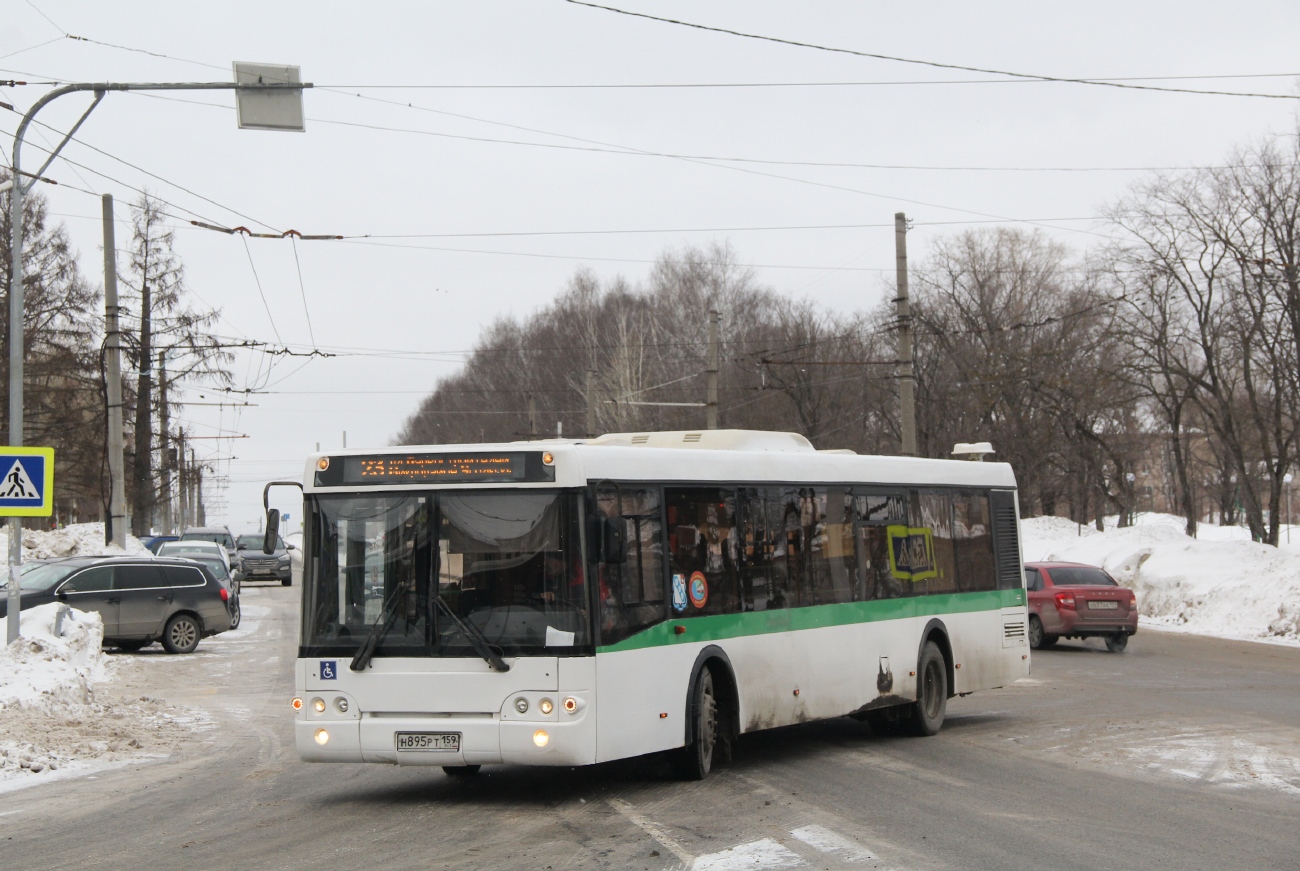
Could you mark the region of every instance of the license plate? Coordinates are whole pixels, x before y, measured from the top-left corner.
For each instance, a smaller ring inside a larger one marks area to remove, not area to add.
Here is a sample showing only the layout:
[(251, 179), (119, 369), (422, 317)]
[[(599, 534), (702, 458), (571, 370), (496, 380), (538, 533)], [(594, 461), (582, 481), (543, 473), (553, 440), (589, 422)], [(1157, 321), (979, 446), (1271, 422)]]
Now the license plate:
[(458, 752), (460, 749), (461, 733), (447, 732), (399, 732), (395, 734), (396, 742), (396, 750), (401, 751), (441, 751)]
[(1119, 604), (1115, 601), (1090, 601), (1088, 604), (1089, 609), (1100, 610), (1116, 610)]

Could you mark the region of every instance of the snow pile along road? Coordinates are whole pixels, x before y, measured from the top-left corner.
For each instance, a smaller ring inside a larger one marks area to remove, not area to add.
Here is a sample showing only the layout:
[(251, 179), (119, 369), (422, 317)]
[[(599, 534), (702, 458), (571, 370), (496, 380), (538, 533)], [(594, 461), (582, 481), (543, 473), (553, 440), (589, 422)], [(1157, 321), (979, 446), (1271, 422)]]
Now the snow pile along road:
[(1184, 533), (1184, 519), (1168, 515), (1141, 515), (1137, 525), (1121, 529), (1108, 526), (1104, 533), (1059, 517), (1032, 518), (1022, 522), (1024, 560), (1029, 561), (1063, 560), (1098, 565), (1106, 569), (1119, 583), (1135, 590), (1143, 623), (1208, 636), (1300, 644), (1300, 554), (1251, 541), (1244, 529), (1202, 525), (1195, 540)]
[[(133, 554), (146, 553), (147, 549), (136, 537), (127, 534), (125, 549), (105, 544), (104, 524), (96, 522), (72, 525), (54, 530), (23, 529), (23, 562), (82, 555)], [(8, 531), (0, 528), (0, 553), (8, 553)]]

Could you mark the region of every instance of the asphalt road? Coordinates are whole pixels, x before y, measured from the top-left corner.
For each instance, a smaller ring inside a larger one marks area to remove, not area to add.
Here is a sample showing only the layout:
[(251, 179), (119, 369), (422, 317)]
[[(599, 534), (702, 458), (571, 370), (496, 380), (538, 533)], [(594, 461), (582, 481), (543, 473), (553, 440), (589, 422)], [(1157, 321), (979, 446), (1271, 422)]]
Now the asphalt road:
[(1123, 655), (1111, 655), (1096, 641), (1036, 653), (1032, 677), (1009, 688), (952, 700), (942, 734), (926, 739), (879, 736), (847, 718), (743, 737), (734, 762), (700, 784), (675, 782), (659, 759), (634, 760), (575, 770), (488, 767), (476, 778), (451, 779), (437, 769), (300, 764), (292, 745), (290, 702), (299, 587), (245, 588), (245, 612), (258, 626), (243, 638), (204, 643), (191, 658), (145, 654), (122, 665), (117, 693), (147, 691), (176, 705), (209, 711), (215, 725), (169, 758), (0, 795), (0, 869), (170, 868), (201, 869), (732, 868), (1044, 869), (1289, 869), (1300, 867), (1300, 649), (1141, 631)]

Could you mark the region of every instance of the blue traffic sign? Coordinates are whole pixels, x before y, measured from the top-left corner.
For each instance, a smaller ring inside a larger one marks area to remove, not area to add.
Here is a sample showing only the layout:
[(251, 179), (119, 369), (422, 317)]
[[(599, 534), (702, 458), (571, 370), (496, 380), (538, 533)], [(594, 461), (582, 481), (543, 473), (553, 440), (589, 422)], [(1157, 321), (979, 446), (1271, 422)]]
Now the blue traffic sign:
[(54, 468), (54, 449), (45, 447), (2, 447), (0, 451), (0, 516), (50, 516), (53, 512)]

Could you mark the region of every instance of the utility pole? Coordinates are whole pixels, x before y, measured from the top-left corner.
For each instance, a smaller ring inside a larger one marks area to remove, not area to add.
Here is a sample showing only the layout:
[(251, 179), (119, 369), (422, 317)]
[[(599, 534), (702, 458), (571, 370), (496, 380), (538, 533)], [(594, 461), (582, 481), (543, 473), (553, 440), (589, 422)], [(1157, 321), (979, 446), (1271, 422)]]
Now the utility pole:
[(148, 534), (152, 526), (155, 503), (155, 492), (152, 471), (152, 375), (151, 288), (147, 279), (142, 281), (141, 320), (138, 357), (140, 368), (138, 379), (135, 421), (135, 450), (133, 474), (135, 483), (135, 491), (133, 509), (133, 533), (137, 536)]
[(121, 343), (115, 249), (115, 227), (113, 217), (113, 196), (105, 193), (102, 198), (104, 253), (104, 273), (106, 328), (106, 374), (108, 463), (110, 475), (109, 521), (107, 543), (124, 549), (126, 532), (126, 510), (124, 476), (124, 431), (121, 368)]
[(534, 394), (528, 393), (528, 400), (529, 432), (530, 439), (537, 439), (536, 399)]
[(586, 438), (596, 438), (596, 410), (593, 392), (596, 373), (595, 369), (588, 369), (586, 375), (585, 395), (586, 399)]
[(909, 302), (907, 253), (906, 248), (907, 219), (903, 211), (895, 214), (896, 260), (896, 279), (898, 295), (895, 301), (897, 306), (897, 318), (899, 323), (900, 405), (901, 453), (905, 456), (917, 456), (915, 417), (914, 380), (910, 306)]
[(196, 479), (196, 525), (201, 526), (206, 526), (206, 514), (203, 502), (203, 492), (202, 488), (204, 473), (204, 467), (200, 465), (195, 467)]
[(159, 438), (159, 470), (160, 474), (161, 530), (162, 534), (171, 534), (173, 530), (173, 512), (171, 478), (172, 459), (174, 451), (169, 444), (170, 435), (169, 431), (168, 384), (165, 366), (165, 351), (159, 350), (158, 355), (158, 365), (159, 373), (158, 386), (160, 415)]
[(718, 430), (718, 377), (720, 365), (719, 330), (719, 311), (714, 309), (709, 312), (709, 360), (707, 372), (707, 401), (706, 428), (710, 430)]
[(176, 457), (177, 455), (177, 531), (182, 532), (187, 526), (191, 525), (188, 520), (189, 497), (188, 493), (189, 485), (189, 477), (185, 444), (185, 433), (183, 427), (178, 427)]

